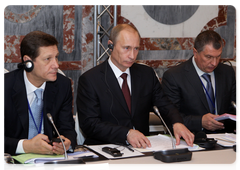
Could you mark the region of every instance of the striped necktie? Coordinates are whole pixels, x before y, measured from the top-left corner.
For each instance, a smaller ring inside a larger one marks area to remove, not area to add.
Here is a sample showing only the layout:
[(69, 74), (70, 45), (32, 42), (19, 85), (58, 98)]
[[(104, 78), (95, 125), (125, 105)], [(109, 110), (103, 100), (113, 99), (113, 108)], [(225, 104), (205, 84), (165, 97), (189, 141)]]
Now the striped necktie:
[(38, 89), (34, 91), (34, 93), (36, 96), (31, 106), (31, 109), (32, 115), (29, 111), (29, 132), (28, 139), (32, 139), (34, 137), (39, 133), (40, 129), (38, 129), (42, 126), (40, 126), (41, 120), (41, 115), (43, 107), (42, 94), (42, 90), (44, 89)]

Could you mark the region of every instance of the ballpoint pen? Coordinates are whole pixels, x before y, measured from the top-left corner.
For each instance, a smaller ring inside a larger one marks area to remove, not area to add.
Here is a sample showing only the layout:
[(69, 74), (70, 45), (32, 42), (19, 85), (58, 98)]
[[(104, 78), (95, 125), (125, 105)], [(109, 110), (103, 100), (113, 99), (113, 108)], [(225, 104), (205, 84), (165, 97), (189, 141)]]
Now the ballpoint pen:
[(134, 150), (128, 146), (123, 146), (129, 149), (130, 151), (134, 152)]
[(116, 143), (116, 145), (119, 145), (124, 147), (133, 152), (134, 152), (134, 149), (130, 148), (128, 145), (119, 143)]

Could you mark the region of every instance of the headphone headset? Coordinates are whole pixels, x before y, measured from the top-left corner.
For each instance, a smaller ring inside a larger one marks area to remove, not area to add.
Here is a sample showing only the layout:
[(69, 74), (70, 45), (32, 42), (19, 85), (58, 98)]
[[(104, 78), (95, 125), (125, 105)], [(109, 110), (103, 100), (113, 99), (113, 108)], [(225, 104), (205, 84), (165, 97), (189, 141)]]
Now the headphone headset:
[(112, 43), (110, 44), (108, 44), (108, 48), (112, 50), (113, 50), (114, 46)]
[(33, 62), (31, 60), (27, 60), (23, 62), (18, 64), (17, 67), (19, 68), (23, 68), (25, 71), (30, 72), (33, 70), (34, 66)]

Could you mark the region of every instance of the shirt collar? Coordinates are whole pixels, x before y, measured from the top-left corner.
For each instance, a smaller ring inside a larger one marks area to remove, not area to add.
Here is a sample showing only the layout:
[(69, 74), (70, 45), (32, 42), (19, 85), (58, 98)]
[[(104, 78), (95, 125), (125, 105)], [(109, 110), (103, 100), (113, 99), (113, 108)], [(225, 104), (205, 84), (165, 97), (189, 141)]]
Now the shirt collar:
[(31, 83), (28, 79), (26, 73), (25, 69), (24, 71), (24, 80), (26, 88), (27, 95), (34, 92), (35, 90), (40, 88), (44, 90), (42, 91), (44, 91), (46, 84), (46, 82), (45, 82), (41, 85), (42, 86), (38, 88)]
[[(198, 75), (199, 75), (200, 78), (205, 72), (204, 72), (200, 69), (198, 67), (195, 61), (195, 59), (196, 58), (192, 57), (192, 62)], [(209, 72), (211, 73), (206, 73), (212, 76), (213, 74), (214, 76), (214, 72)]]
[(130, 77), (130, 72), (128, 67), (126, 70), (127, 71), (122, 72), (118, 67), (113, 64), (110, 58), (112, 57), (109, 57), (108, 62), (114, 73), (117, 79), (119, 77), (124, 73), (127, 73)]

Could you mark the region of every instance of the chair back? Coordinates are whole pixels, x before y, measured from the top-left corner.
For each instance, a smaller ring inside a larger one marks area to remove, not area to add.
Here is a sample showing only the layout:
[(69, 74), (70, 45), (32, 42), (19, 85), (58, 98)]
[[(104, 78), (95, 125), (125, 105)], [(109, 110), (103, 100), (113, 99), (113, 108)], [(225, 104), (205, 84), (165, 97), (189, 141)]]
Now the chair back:
[(2, 67), (0, 67), (0, 75), (10, 72), (8, 70)]

